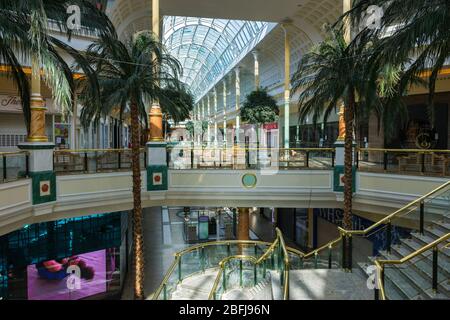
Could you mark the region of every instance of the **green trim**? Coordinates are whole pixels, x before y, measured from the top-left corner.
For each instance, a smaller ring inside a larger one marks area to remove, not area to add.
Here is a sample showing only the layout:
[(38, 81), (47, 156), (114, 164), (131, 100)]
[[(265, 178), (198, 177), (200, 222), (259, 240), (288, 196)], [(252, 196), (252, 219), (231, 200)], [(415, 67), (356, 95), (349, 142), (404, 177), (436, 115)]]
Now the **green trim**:
[[(168, 169), (166, 165), (154, 165), (152, 166), (147, 166), (147, 191), (167, 191), (168, 189)], [(159, 185), (154, 185), (153, 182), (153, 174), (155, 173), (161, 173), (162, 175), (162, 183)]]
[[(340, 185), (340, 175), (345, 173), (343, 172), (345, 172), (344, 166), (338, 165), (337, 164), (334, 168), (333, 189), (335, 192), (344, 192), (344, 187)], [(355, 192), (356, 188), (356, 172), (357, 170), (355, 166), (353, 166), (352, 171), (352, 192)]]
[(251, 173), (247, 173), (242, 176), (241, 180), (244, 187), (250, 189), (255, 188), (257, 184), (257, 178), (255, 174)]
[(167, 144), (167, 143), (163, 142), (165, 143), (156, 142), (152, 143), (154, 142), (149, 142), (145, 145), (149, 148), (166, 148)]
[(32, 145), (34, 144), (24, 144), (20, 145), (20, 143), (17, 147), (22, 150), (48, 150), (56, 148), (54, 144), (44, 144), (46, 145), (41, 144), (37, 145), (38, 144)]
[[(33, 205), (36, 205), (56, 201), (56, 174), (52, 171), (48, 171), (44, 172), (30, 172), (30, 176), (32, 180), (32, 201)], [(50, 195), (41, 196), (40, 183), (43, 181), (50, 181)]]

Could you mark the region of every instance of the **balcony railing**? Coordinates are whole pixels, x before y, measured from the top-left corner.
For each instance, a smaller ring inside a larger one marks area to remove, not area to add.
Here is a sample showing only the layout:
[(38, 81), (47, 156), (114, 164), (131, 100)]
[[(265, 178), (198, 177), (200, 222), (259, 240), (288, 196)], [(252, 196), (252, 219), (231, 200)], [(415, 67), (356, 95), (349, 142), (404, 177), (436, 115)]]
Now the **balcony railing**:
[(374, 172), (397, 173), (403, 174), (435, 176), (450, 176), (450, 150), (432, 150), (410, 149), (376, 149), (370, 148), (368, 149), (356, 149), (356, 164), (359, 171)]
[(335, 161), (335, 150), (332, 148), (292, 148), (288, 149), (280, 148), (250, 148), (235, 146), (226, 148), (216, 147), (188, 146), (176, 146), (168, 148), (168, 165), (170, 169), (231, 169), (235, 170), (246, 169), (261, 169), (265, 168), (290, 169), (330, 169), (334, 167)]
[[(95, 173), (121, 171), (131, 171), (131, 165), (132, 153), (131, 149), (87, 149), (83, 150), (59, 150), (54, 152), (54, 169), (57, 174), (84, 173)], [(146, 154), (145, 149), (141, 149), (140, 158), (140, 165), (143, 170), (145, 168), (146, 160)]]
[(29, 152), (2, 152), (0, 155), (0, 168), (1, 176), (0, 183), (9, 182), (29, 177)]

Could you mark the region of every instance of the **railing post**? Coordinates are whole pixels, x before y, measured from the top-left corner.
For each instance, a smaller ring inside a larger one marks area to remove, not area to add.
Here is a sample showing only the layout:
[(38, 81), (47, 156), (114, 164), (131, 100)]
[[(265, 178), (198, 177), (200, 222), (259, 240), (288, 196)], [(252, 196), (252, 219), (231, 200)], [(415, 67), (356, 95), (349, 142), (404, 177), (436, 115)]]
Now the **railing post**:
[(118, 168), (120, 171), (121, 167), (121, 150), (118, 150)]
[[(26, 164), (25, 162), (26, 168), (26, 174), (25, 172), (27, 179), (29, 176), (29, 163), (30, 157), (28, 153), (26, 155)], [(55, 168), (55, 165), (53, 165), (53, 168)], [(53, 156), (53, 160), (54, 162), (54, 158)]]
[(376, 301), (380, 300), (379, 297), (379, 289), (375, 287), (374, 292), (374, 300)]
[(147, 166), (147, 152), (148, 151), (144, 150), (144, 168), (148, 167)]
[(315, 251), (314, 256), (314, 269), (317, 269), (318, 267), (318, 253), (319, 252)]
[(239, 269), (240, 275), (239, 273), (240, 279), (240, 287), (244, 286), (243, 285), (243, 262), (241, 259), (239, 262)]
[(182, 261), (182, 257), (180, 254), (178, 262), (178, 279), (180, 283), (182, 280), (182, 271), (181, 269), (182, 263), (181, 259)]
[(204, 247), (202, 247), (201, 250), (201, 262), (202, 272), (205, 272), (205, 266), (204, 251)]
[(342, 264), (342, 268), (345, 269), (346, 269), (346, 250), (347, 238), (345, 234), (343, 234), (342, 237)]
[(387, 223), (386, 236), (386, 249), (388, 253), (391, 253), (392, 234), (392, 225), (390, 221)]
[(424, 174), (425, 172), (425, 155), (424, 151), (421, 155), (421, 173)]
[(223, 291), (225, 292), (227, 287), (225, 286), (227, 285), (226, 280), (226, 264), (224, 264), (223, 269), (222, 277), (223, 285)]
[(383, 163), (384, 167), (384, 172), (388, 171), (387, 170), (388, 162), (388, 155), (387, 151), (384, 151)]
[(254, 286), (258, 285), (257, 284), (257, 266), (258, 265), (254, 264)]
[(98, 165), (99, 159), (97, 151), (96, 150), (94, 155), (95, 157), (95, 171), (97, 174), (98, 170)]
[(352, 268), (352, 255), (353, 251), (352, 244), (352, 235), (350, 234), (348, 238), (348, 268), (351, 272)]
[(230, 243), (227, 243), (227, 256), (230, 256), (231, 254), (231, 247)]
[(7, 178), (7, 173), (6, 160), (6, 156), (4, 155), (2, 155), (3, 171), (3, 182), (5, 182)]
[(302, 269), (303, 269), (303, 257), (300, 257), (299, 260), (299, 268)]
[(306, 168), (309, 168), (309, 162), (310, 152), (308, 151), (306, 151)]
[(420, 225), (419, 230), (420, 228), (420, 234), (423, 235), (424, 233), (424, 201), (421, 201), (420, 204)]
[(439, 250), (437, 244), (433, 249), (433, 261), (432, 280), (432, 288), (434, 292), (437, 292), (438, 288), (438, 256)]
[(360, 153), (358, 149), (355, 149), (355, 156), (356, 160), (355, 158), (356, 162), (356, 169), (359, 169), (359, 159)]
[(254, 247), (254, 252), (255, 258), (257, 256), (257, 252), (258, 248), (257, 249), (257, 244), (255, 244)]
[(335, 166), (335, 152), (333, 149), (332, 154), (332, 168), (336, 167)]
[(328, 269), (332, 269), (332, 247), (331, 244), (328, 248)]
[(165, 283), (163, 286), (163, 300), (167, 300), (167, 288)]
[(88, 161), (87, 152), (84, 152), (84, 170), (87, 174), (88, 170)]
[(191, 154), (191, 169), (194, 169), (194, 147), (195, 146), (191, 145), (190, 156)]
[(263, 264), (263, 278), (266, 279), (267, 265), (267, 261), (268, 260), (264, 259)]

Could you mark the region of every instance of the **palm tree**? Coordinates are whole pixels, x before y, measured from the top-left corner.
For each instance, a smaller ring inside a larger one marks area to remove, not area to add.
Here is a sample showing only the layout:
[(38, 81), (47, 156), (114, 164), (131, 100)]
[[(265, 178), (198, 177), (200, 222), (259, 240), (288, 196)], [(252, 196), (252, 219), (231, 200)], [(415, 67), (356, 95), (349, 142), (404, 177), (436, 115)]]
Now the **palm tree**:
[[(434, 97), (437, 78), (442, 67), (447, 63), (450, 56), (450, 29), (448, 25), (450, 18), (450, 2), (446, 0), (393, 0), (389, 1), (381, 0), (354, 0), (352, 10), (348, 13), (354, 26), (363, 26), (363, 32), (370, 32), (372, 37), (378, 41), (378, 47), (376, 51), (378, 58), (385, 63), (393, 65), (406, 64), (407, 68), (400, 82), (402, 89), (406, 87), (410, 78), (420, 76), (424, 70), (430, 70), (428, 78), (428, 87), (429, 91), (428, 108), (430, 123), (434, 125)], [(370, 8), (375, 5), (383, 9), (379, 28), (366, 28), (364, 23)]]
[(391, 119), (390, 115), (398, 113), (405, 109), (400, 97), (406, 92), (400, 90), (398, 82), (401, 76), (401, 68), (381, 64), (381, 61), (372, 58), (374, 43), (370, 42), (368, 37), (361, 37), (349, 44), (345, 41), (343, 29), (328, 29), (328, 37), (303, 57), (295, 74), (292, 79), (293, 93), (301, 90), (299, 97), (299, 120), (303, 122), (310, 115), (315, 125), (322, 116), (325, 122), (340, 102), (344, 104), (345, 137), (344, 144), (344, 216), (343, 227), (349, 229), (353, 226), (351, 225), (353, 183), (352, 178), (353, 154), (352, 149), (355, 120), (368, 117), (373, 110), (382, 119)]
[[(85, 106), (82, 111), (82, 120), (84, 124), (88, 123), (92, 120), (110, 114), (111, 110), (116, 107), (124, 109), (129, 107), (131, 120), (132, 160), (133, 194), (133, 233), (135, 273), (135, 299), (144, 299), (144, 247), (142, 226), (143, 220), (141, 204), (141, 177), (139, 157), (140, 153), (140, 129), (142, 122), (146, 121), (146, 107), (156, 98), (163, 102), (167, 112), (174, 118), (178, 118), (179, 109), (190, 109), (187, 105), (180, 106), (182, 99), (171, 102), (167, 95), (167, 88), (183, 90), (178, 79), (181, 69), (180, 64), (167, 53), (159, 41), (149, 32), (145, 31), (137, 34), (126, 44), (119, 41), (116, 35), (102, 36), (87, 49), (87, 58), (94, 67), (96, 71), (100, 89), (100, 104), (93, 103), (92, 96), (97, 93), (85, 82), (80, 97)], [(161, 66), (159, 72), (155, 74), (155, 65)]]
[[(72, 96), (74, 91), (73, 72), (63, 57), (61, 51), (72, 56), (90, 81), (93, 88), (98, 88), (93, 71), (78, 51), (54, 36), (51, 29), (67, 34), (69, 40), (73, 34), (84, 33), (98, 33), (102, 34), (113, 32), (114, 28), (105, 14), (88, 1), (81, 0), (0, 0), (0, 62), (9, 66), (8, 74), (13, 80), (17, 87), (22, 101), (22, 106), (27, 129), (29, 131), (31, 113), (30, 108), (30, 88), (29, 81), (22, 68), (24, 61), (33, 61), (43, 67), (43, 79), (52, 90), (55, 101), (66, 111), (70, 111)], [(68, 17), (67, 8), (71, 5), (77, 5), (80, 9), (83, 28), (79, 30), (71, 30), (67, 24)]]

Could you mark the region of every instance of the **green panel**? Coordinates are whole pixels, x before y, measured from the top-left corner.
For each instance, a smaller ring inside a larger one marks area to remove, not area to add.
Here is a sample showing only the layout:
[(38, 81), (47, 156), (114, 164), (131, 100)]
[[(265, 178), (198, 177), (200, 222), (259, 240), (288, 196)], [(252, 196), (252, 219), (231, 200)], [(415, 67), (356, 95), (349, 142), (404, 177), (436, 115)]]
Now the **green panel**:
[[(56, 201), (56, 174), (52, 171), (45, 172), (30, 172), (30, 176), (32, 179), (32, 199), (33, 205), (36, 205)], [(49, 185), (44, 182), (49, 182)]]
[[(337, 164), (334, 168), (334, 184), (333, 182), (335, 192), (343, 192), (345, 187), (340, 184), (341, 175), (345, 174), (344, 173), (344, 166), (338, 165)], [(357, 167), (353, 166), (352, 171), (352, 191), (355, 192), (356, 188), (356, 168)]]
[(168, 169), (166, 165), (162, 165), (156, 166), (157, 165), (153, 166), (147, 166), (147, 191), (164, 191), (168, 190)]

